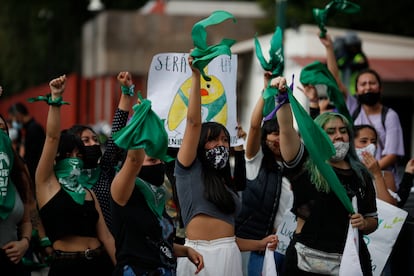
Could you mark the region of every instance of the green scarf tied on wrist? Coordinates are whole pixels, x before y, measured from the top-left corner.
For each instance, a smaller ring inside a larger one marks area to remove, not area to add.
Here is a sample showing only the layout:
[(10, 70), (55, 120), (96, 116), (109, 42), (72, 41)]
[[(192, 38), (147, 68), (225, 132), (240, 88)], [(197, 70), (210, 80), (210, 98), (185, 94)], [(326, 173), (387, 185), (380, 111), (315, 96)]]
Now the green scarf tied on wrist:
[(15, 204), (15, 196), (16, 190), (14, 186), (10, 177), (10, 173), (12, 169), (14, 160), (14, 154), (12, 148), (12, 143), (8, 135), (4, 131), (0, 130), (0, 219), (5, 220), (13, 209)]
[(329, 98), (334, 104), (339, 113), (343, 115), (352, 123), (353, 121), (345, 102), (344, 97), (338, 86), (336, 81), (334, 77), (329, 70), (326, 65), (318, 61), (312, 62), (314, 63), (309, 64), (302, 69), (300, 75), (300, 83), (307, 85), (312, 85), (323, 84), (327, 86), (327, 93)]
[(356, 4), (349, 1), (343, 0), (334, 0), (327, 4), (324, 9), (321, 9), (315, 8), (312, 10), (314, 18), (318, 25), (321, 32), (319, 37), (325, 37), (327, 31), (325, 27), (328, 18), (333, 16), (335, 15), (337, 11), (349, 14), (353, 14), (356, 13), (360, 11), (360, 6)]
[(115, 144), (124, 149), (138, 149), (143, 148), (148, 156), (162, 160), (166, 162), (170, 162), (174, 159), (167, 155), (168, 143), (168, 135), (164, 127), (163, 121), (151, 110), (151, 101), (142, 98), (140, 94), (138, 96), (141, 101), (141, 104), (137, 104), (133, 107), (134, 113), (129, 123), (122, 129), (112, 135), (114, 140)]
[[(353, 214), (354, 212), (351, 201), (347, 195), (346, 190), (340, 182), (332, 167), (326, 162), (335, 154), (335, 150), (331, 141), (325, 131), (314, 122), (308, 113), (296, 99), (293, 95), (292, 90), (287, 86), (289, 100), (297, 125), (305, 146), (308, 151), (309, 156), (320, 172), (326, 179), (332, 191), (333, 191), (349, 213)], [(278, 93), (277, 89), (271, 87), (271, 89), (276, 90), (274, 93)]]
[(237, 21), (232, 14), (228, 12), (224, 11), (214, 11), (209, 17), (202, 20), (193, 25), (192, 32), (192, 37), (195, 48), (190, 55), (194, 58), (193, 62), (193, 66), (198, 69), (203, 77), (206, 81), (210, 81), (212, 79), (205, 74), (204, 69), (210, 62), (212, 60), (218, 56), (223, 54), (231, 56), (231, 52), (230, 48), (235, 42), (235, 40), (229, 39), (224, 38), (220, 43), (216, 45), (208, 46), (207, 41), (207, 33), (205, 29), (207, 26), (218, 24), (228, 19), (233, 19), (233, 23)]
[(83, 166), (83, 161), (78, 158), (66, 158), (57, 162), (54, 167), (54, 171), (57, 178), (60, 184), (64, 191), (68, 193), (77, 204), (83, 205), (86, 195), (86, 191), (80, 180), (81, 171)]
[[(269, 62), (264, 58), (263, 54), (259, 40), (255, 36), (255, 47), (256, 55), (261, 65), (264, 70), (272, 72), (272, 78), (274, 78), (282, 75), (284, 70), (284, 63), (283, 42), (283, 38), (282, 31), (278, 26), (275, 32), (272, 37), (270, 43), (269, 58)], [(274, 96), (276, 95), (274, 89), (270, 89), (267, 87), (263, 92), (264, 105), (263, 112), (264, 117), (271, 113), (271, 112), (275, 110), (275, 100)]]

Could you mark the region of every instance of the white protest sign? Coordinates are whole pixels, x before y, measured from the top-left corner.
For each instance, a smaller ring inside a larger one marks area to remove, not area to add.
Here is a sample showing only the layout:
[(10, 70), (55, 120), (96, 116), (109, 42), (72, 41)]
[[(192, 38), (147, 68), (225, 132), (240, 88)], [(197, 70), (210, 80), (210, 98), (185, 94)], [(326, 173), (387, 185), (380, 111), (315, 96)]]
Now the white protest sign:
[[(147, 97), (152, 103), (152, 109), (163, 121), (169, 138), (168, 147), (180, 147), (185, 129), (188, 101), (188, 97), (191, 85), (191, 80), (192, 72), (188, 62), (188, 53), (162, 53), (154, 56), (151, 63), (149, 71), (147, 93)], [(237, 104), (236, 99), (237, 55), (228, 56), (226, 55), (221, 55), (212, 60), (205, 69), (206, 74), (211, 77), (211, 81), (205, 81), (201, 76), (201, 88), (202, 122), (213, 121), (223, 124), (229, 131), (231, 138), (231, 146), (238, 145), (237, 136)]]
[(289, 210), (287, 210), (277, 230), (276, 234), (278, 238), (278, 244), (276, 250), (278, 252), (284, 255), (285, 255), (287, 247), (288, 247), (294, 233), (296, 229), (297, 222), (296, 221), (296, 216)]
[(371, 255), (373, 275), (380, 275), (390, 254), (408, 213), (406, 211), (396, 207), (381, 200), (377, 199), (378, 221), (378, 227), (376, 231), (364, 237), (365, 242)]

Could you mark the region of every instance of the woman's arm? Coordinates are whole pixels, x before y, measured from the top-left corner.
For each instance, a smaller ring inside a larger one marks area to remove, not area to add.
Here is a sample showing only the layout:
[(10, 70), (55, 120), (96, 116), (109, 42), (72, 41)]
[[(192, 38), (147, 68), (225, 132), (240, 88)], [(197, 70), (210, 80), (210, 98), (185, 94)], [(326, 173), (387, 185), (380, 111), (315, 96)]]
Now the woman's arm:
[(30, 205), (26, 203), (24, 206), (24, 215), (20, 225), (20, 232), (21, 230), (20, 240), (14, 241), (9, 242), (2, 247), (5, 253), (10, 260), (12, 262), (16, 264), (21, 260), (28, 249), (30, 245), (32, 226), (30, 219)]
[(241, 252), (242, 251), (262, 251), (266, 250), (266, 246), (270, 248), (268, 249), (275, 250), (278, 242), (278, 239), (276, 235), (268, 235), (268, 236), (260, 240), (247, 239), (236, 237), (236, 242)]
[(391, 180), (389, 175), (385, 176), (382, 171), (377, 161), (374, 156), (367, 152), (363, 152), (362, 155), (363, 159), (362, 162), (367, 168), (371, 173), (374, 178), (376, 194), (376, 197), (380, 199), (393, 205), (396, 205), (396, 199), (392, 197), (388, 190), (388, 186), (392, 186), (393, 183), (395, 191), (395, 186), (393, 178)]
[(185, 246), (180, 244), (174, 243), (173, 246), (174, 246), (174, 250), (175, 256), (180, 257), (186, 257), (196, 266), (196, 270), (195, 274), (198, 274), (204, 267), (204, 263), (203, 256), (195, 250), (193, 248)]
[[(36, 197), (40, 208), (53, 196), (60, 187), (54, 173), (54, 163), (57, 152), (60, 136), (61, 119), (60, 114), (60, 106), (50, 105), (46, 125), (46, 137), (43, 149), (36, 171), (35, 181), (36, 185)], [(66, 83), (66, 76), (64, 75), (50, 81), (49, 85), (51, 92), (51, 100), (55, 101), (62, 97)]]
[[(263, 116), (264, 98), (260, 95), (251, 115), (250, 124), (246, 144), (246, 150), (245, 154), (248, 159), (250, 159), (254, 157), (260, 149), (261, 143), (261, 128)], [(266, 88), (268, 84), (270, 77), (271, 72), (265, 72), (264, 77), (264, 87)]]
[(115, 241), (106, 224), (104, 220), (100, 206), (95, 194), (91, 191), (90, 191), (95, 203), (95, 207), (98, 212), (99, 216), (99, 218), (97, 224), (97, 234), (98, 238), (103, 244), (105, 248), (113, 263), (114, 264), (116, 263), (115, 250)]
[(398, 160), (398, 156), (395, 154), (389, 154), (382, 156), (380, 160), (378, 160), (379, 166), (380, 164), (381, 169), (385, 169), (396, 164)]
[(373, 217), (364, 217), (362, 214), (356, 213), (352, 215), (351, 216), (351, 224), (353, 228), (358, 228), (365, 235), (367, 235), (375, 231), (378, 225), (378, 219)]
[[(297, 155), (300, 149), (301, 142), (298, 134), (293, 126), (293, 117), (291, 108), (289, 103), (282, 105), (277, 112), (277, 117), (279, 125), (279, 131), (280, 147), (282, 158), (287, 162), (292, 161)], [(278, 77), (272, 80), (271, 85), (279, 90), (279, 94), (287, 93), (286, 86), (286, 79), (283, 77)]]
[(201, 127), (201, 111), (200, 78), (200, 72), (196, 69), (192, 67), (192, 63), (193, 59), (190, 54), (188, 60), (192, 70), (192, 81), (190, 90), (185, 131), (184, 134), (182, 144), (177, 155), (177, 159), (183, 166), (188, 167), (192, 164), (196, 157), (197, 153), (197, 148), (200, 137)]
[(319, 36), (319, 38), (321, 42), (325, 47), (326, 51), (327, 65), (329, 71), (331, 72), (335, 79), (339, 88), (343, 94), (345, 98), (346, 99), (348, 95), (348, 91), (346, 87), (343, 83), (340, 77), (339, 70), (336, 59), (333, 44), (332, 39), (328, 34), (323, 38)]

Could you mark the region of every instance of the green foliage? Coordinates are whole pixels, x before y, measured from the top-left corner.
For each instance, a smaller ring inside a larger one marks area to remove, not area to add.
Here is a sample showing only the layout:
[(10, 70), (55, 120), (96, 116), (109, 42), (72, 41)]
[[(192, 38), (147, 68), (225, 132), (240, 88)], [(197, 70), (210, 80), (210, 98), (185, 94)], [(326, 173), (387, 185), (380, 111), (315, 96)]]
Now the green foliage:
[[(362, 1), (352, 0), (361, 7), (361, 13), (353, 15), (338, 14), (333, 18), (328, 19), (327, 28), (331, 27), (346, 28), (370, 32), (383, 33), (405, 36), (414, 37), (414, 18), (411, 14), (414, 7), (414, 1), (404, 1), (404, 4), (393, 1), (385, 0), (366, 0)], [(303, 24), (315, 24), (312, 14), (312, 8), (323, 8), (331, 1), (327, 0), (323, 1), (319, 0), (286, 0), (285, 16), (286, 20), (285, 24), (287, 28), (293, 28)], [(276, 22), (277, 6), (276, 3), (280, 0), (257, 0), (268, 14), (267, 18), (264, 22), (260, 22), (260, 33), (269, 33), (274, 31)], [(269, 7), (276, 7), (275, 9)]]
[[(29, 87), (47, 82), (52, 78), (62, 74), (67, 74), (80, 71), (80, 50), (82, 27), (84, 23), (96, 15), (86, 10), (90, 0), (74, 0), (68, 1), (38, 0), (34, 1), (26, 0), (2, 0), (0, 12), (0, 84), (3, 88), (6, 96), (19, 92)], [(108, 1), (102, 0), (107, 9), (136, 9), (144, 5), (149, 0), (126, 0)]]

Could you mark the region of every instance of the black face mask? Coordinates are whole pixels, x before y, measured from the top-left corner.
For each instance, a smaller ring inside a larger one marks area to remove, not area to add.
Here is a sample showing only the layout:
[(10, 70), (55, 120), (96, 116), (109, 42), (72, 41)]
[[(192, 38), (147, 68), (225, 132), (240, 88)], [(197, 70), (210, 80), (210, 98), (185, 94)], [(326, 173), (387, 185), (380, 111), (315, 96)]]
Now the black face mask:
[(380, 100), (380, 93), (369, 92), (367, 93), (358, 95), (357, 98), (360, 104), (365, 104), (369, 106), (373, 106), (379, 102)]
[(100, 159), (102, 155), (102, 153), (100, 145), (95, 145), (91, 146), (85, 146), (84, 149), (83, 160), (84, 164), (83, 168), (86, 169), (96, 168)]
[(165, 169), (165, 164), (161, 163), (159, 164), (146, 166), (142, 166), (140, 171), (138, 175), (138, 177), (153, 185), (158, 187), (162, 185), (164, 183)]

